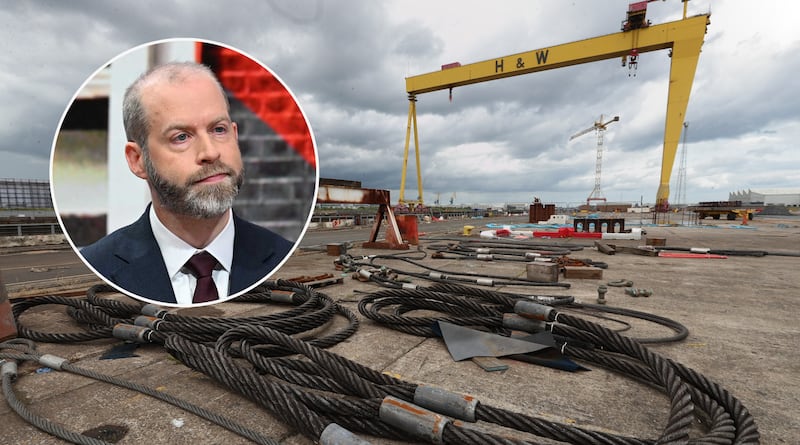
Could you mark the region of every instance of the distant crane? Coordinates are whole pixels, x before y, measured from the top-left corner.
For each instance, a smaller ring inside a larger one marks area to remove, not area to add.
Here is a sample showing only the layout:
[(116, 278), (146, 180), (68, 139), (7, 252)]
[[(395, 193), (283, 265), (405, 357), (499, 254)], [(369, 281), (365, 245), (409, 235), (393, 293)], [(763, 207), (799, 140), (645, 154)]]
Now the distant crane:
[(591, 201), (607, 201), (601, 190), (601, 178), (602, 164), (603, 146), (604, 134), (609, 124), (619, 121), (619, 116), (614, 116), (614, 118), (606, 122), (603, 122), (603, 115), (601, 115), (599, 120), (595, 122), (592, 126), (573, 135), (569, 139), (569, 141), (595, 130), (597, 134), (597, 149), (596, 160), (595, 183), (594, 188), (587, 198), (587, 205), (589, 205)]
[[(451, 205), (453, 205), (456, 197), (456, 192), (453, 192), (449, 199), (450, 206)], [(439, 192), (437, 192), (436, 197), (436, 199), (434, 203), (435, 205), (439, 205), (440, 203), (440, 197), (441, 193)]]

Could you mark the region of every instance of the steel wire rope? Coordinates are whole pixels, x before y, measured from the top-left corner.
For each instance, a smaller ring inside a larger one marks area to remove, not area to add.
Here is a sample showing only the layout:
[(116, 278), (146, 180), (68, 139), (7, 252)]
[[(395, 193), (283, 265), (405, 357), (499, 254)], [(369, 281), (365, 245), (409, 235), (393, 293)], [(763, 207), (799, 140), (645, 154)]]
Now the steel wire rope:
[[(278, 442), (223, 416), (211, 412), (199, 406), (150, 387), (73, 365), (66, 360), (58, 365), (58, 371), (64, 371), (138, 392), (170, 404), (214, 423), (256, 443), (267, 445), (278, 445)], [(23, 403), (16, 398), (12, 385), (15, 376), (3, 373), (3, 389), (8, 403), (18, 415), (33, 425), (40, 429), (65, 440), (80, 444), (107, 444), (107, 442), (67, 430), (62, 426), (32, 413)], [(14, 353), (0, 352), (0, 358), (9, 360), (38, 362), (43, 356), (36, 352), (33, 345), (28, 345), (27, 350), (22, 350)], [(5, 342), (0, 344), (0, 350), (10, 348), (19, 349)]]
[[(109, 286), (99, 285), (88, 289), (86, 299), (49, 296), (26, 299), (14, 304), (12, 308), (20, 336), (37, 341), (56, 343), (80, 342), (112, 337), (114, 326), (120, 323), (132, 323), (134, 318), (140, 315), (144, 304), (129, 304), (99, 297), (100, 292), (117, 292)], [(348, 318), (348, 325), (339, 331), (315, 340), (319, 346), (333, 345), (352, 335), (357, 329), (357, 317), (353, 314), (348, 314), (344, 308), (336, 304), (326, 295), (312, 291), (303, 284), (285, 281), (260, 286), (249, 296), (252, 302), (270, 303), (269, 290), (288, 289), (296, 293), (291, 303), (298, 305), (287, 311), (262, 316), (244, 317), (194, 317), (165, 312), (157, 327), (154, 338), (163, 340), (163, 335), (173, 332), (201, 341), (213, 341), (227, 329), (247, 323), (265, 323), (288, 332), (295, 333), (313, 330), (327, 323), (337, 312)], [(33, 307), (51, 304), (68, 306), (68, 315), (86, 327), (82, 332), (64, 333), (50, 333), (33, 330), (21, 319), (22, 314)]]
[[(82, 299), (53, 296), (44, 296), (25, 299), (12, 304), (12, 313), (16, 322), (18, 333), (21, 337), (30, 339), (37, 342), (62, 343), (80, 342), (111, 337), (113, 324), (119, 319), (110, 317), (106, 314), (97, 310), (87, 301)], [(63, 305), (79, 310), (69, 314), (94, 314), (93, 320), (102, 319), (105, 325), (104, 327), (71, 333), (49, 333), (36, 331), (27, 327), (21, 320), (21, 315), (27, 310), (37, 306), (50, 304)]]
[(688, 337), (689, 331), (687, 327), (678, 321), (669, 318), (646, 312), (626, 308), (622, 308), (605, 305), (601, 305), (585, 303), (573, 303), (567, 306), (569, 309), (588, 309), (592, 311), (615, 314), (648, 321), (665, 327), (673, 331), (673, 335), (666, 337), (656, 337), (644, 338), (638, 337), (634, 338), (637, 342), (647, 344), (676, 342), (681, 341)]
[[(704, 398), (712, 397), (718, 405), (724, 406), (736, 420), (740, 437), (746, 440), (757, 439), (758, 435), (754, 421), (741, 404), (726, 391), (702, 375), (668, 359), (658, 358), (644, 348), (642, 344), (634, 339), (626, 338), (606, 328), (564, 313), (560, 312), (559, 324), (552, 325), (553, 332), (565, 319), (572, 321), (571, 326), (562, 326), (562, 333), (577, 337), (584, 342), (597, 345), (607, 351), (626, 354), (649, 366), (652, 372), (650, 380), (671, 395), (670, 428), (665, 430), (665, 438), (684, 437), (687, 423), (685, 417), (691, 410), (686, 398), (687, 391), (691, 394), (688, 402), (693, 399), (698, 400), (709, 413), (719, 411)], [(726, 441), (726, 423), (718, 415), (712, 416), (715, 420), (712, 424), (712, 431), (697, 443), (734, 443)], [(381, 295), (391, 295), (392, 302), (400, 302), (404, 300), (397, 294), (415, 295), (408, 291), (391, 291), (383, 290), (367, 296), (361, 300), (359, 310), (369, 318), (373, 318), (371, 310), (365, 310), (365, 306), (371, 303), (371, 299), (380, 300)], [(683, 338), (688, 331), (680, 324), (664, 318), (634, 311), (641, 317), (650, 319), (675, 328), (676, 336), (665, 339), (672, 341)], [(396, 321), (391, 315), (374, 318), (378, 322)], [(688, 381), (692, 386), (688, 388), (681, 379)], [(697, 388), (703, 388), (702, 395), (697, 395)], [(595, 330), (585, 329), (589, 325), (596, 326)], [(434, 334), (429, 330), (425, 330), (425, 334)], [(601, 340), (610, 337), (615, 341)], [(624, 311), (611, 310), (616, 314)], [(586, 344), (578, 342), (574, 345)]]
[[(638, 359), (655, 371), (658, 378), (658, 382), (671, 392), (675, 391), (673, 397), (673, 407), (670, 417), (676, 420), (685, 418), (684, 413), (691, 408), (685, 401), (681, 386), (690, 384), (696, 387), (702, 387), (707, 394), (728, 410), (737, 425), (737, 436), (732, 443), (757, 443), (759, 437), (754, 419), (738, 400), (720, 386), (693, 370), (670, 359), (661, 356), (649, 350), (643, 345), (627, 337), (622, 336), (602, 326), (562, 312), (552, 313), (553, 320), (562, 323), (567, 323), (581, 330), (603, 337), (606, 341), (604, 345), (605, 349), (614, 352), (618, 352)], [(688, 419), (676, 423), (676, 427), (664, 431), (671, 437), (688, 437), (688, 425), (692, 422)], [(688, 420), (689, 424), (683, 424)]]
[[(358, 318), (355, 313), (336, 303), (328, 296), (317, 292), (303, 284), (284, 281), (266, 283), (244, 297), (250, 302), (272, 302), (269, 294), (276, 289), (291, 294), (288, 302), (285, 295), (277, 300), (297, 306), (286, 312), (266, 316), (225, 318), (219, 317), (189, 317), (161, 311), (161, 317), (138, 341), (162, 343), (173, 337), (180, 337), (187, 341), (212, 342), (233, 326), (256, 324), (266, 325), (295, 334), (312, 331), (330, 323), (336, 314), (342, 315), (348, 322), (345, 326), (325, 335), (313, 334), (309, 340), (312, 344), (322, 347), (329, 347), (350, 337), (358, 329)], [(134, 318), (140, 314), (145, 305), (127, 303), (101, 297), (101, 293), (117, 291), (107, 286), (102, 285), (89, 288), (86, 299), (48, 296), (23, 300), (11, 307), (20, 335), (35, 340), (55, 343), (78, 342), (114, 337), (115, 325), (132, 323)], [(20, 318), (27, 310), (37, 306), (51, 304), (67, 306), (67, 314), (83, 327), (84, 331), (66, 334), (42, 332), (29, 328), (26, 322)], [(268, 352), (264, 347), (250, 348), (243, 342), (244, 349), (251, 351), (257, 350), (259, 356), (285, 354), (274, 346)], [(215, 421), (214, 414), (208, 413), (210, 420)], [(224, 421), (221, 426), (227, 427), (231, 423)], [(172, 332), (162, 332), (159, 328)], [(245, 437), (253, 436), (245, 432)], [(218, 335), (209, 335), (209, 331)], [(79, 369), (74, 371), (81, 374)]]
[[(354, 266), (365, 266), (381, 268), (373, 262), (378, 259), (400, 260), (421, 268), (443, 275), (437, 276), (426, 274), (401, 270), (393, 267), (390, 269), (399, 274), (405, 275), (437, 282), (443, 282), (456, 281), (474, 283), (480, 284), (480, 279), (500, 280), (502, 281), (492, 281), (492, 285), (519, 285), (569, 288), (571, 284), (560, 282), (543, 282), (531, 280), (523, 278), (466, 272), (448, 271), (432, 267), (404, 257), (388, 255), (371, 255), (367, 263), (354, 261)], [(475, 279), (461, 278), (463, 277), (475, 277)]]
[[(469, 441), (472, 440), (471, 434), (479, 434), (477, 433), (471, 433), (473, 432), (466, 433), (458, 429), (450, 431), (451, 426), (447, 425), (445, 433), (446, 440), (453, 440), (453, 437), (456, 437), (456, 443), (462, 443), (457, 440), (467, 440), (466, 437), (470, 437)], [(610, 439), (596, 442), (589, 442), (582, 440), (575, 441), (571, 443), (624, 443), (622, 442), (618, 442)], [(192, 341), (181, 337), (177, 335), (172, 335), (169, 337), (169, 341), (191, 342)], [(702, 382), (703, 379), (702, 376), (695, 376), (692, 372), (688, 371), (683, 371), (687, 375), (695, 378)], [(294, 394), (293, 396), (301, 399), (311, 397), (304, 393), (302, 394)], [(333, 409), (332, 407), (337, 403), (342, 403), (340, 402), (325, 402), (329, 410)], [(247, 345), (254, 342), (252, 339), (248, 339), (241, 343)], [(728, 394), (720, 388), (721, 398), (725, 399), (727, 397), (723, 394)], [(343, 418), (342, 421), (345, 422), (356, 422), (352, 419)], [(664, 381), (660, 374), (653, 372), (653, 374), (659, 377), (659, 381)], [(504, 442), (485, 442), (477, 441), (473, 443), (506, 443)], [(748, 425), (746, 417), (741, 423), (746, 426)], [(752, 422), (755, 437), (757, 438), (757, 430), (755, 430), (755, 426)], [(736, 406), (736, 402), (731, 402), (730, 405)], [(281, 360), (288, 363), (286, 358), (280, 359)], [(694, 395), (694, 390), (690, 388), (690, 392)], [(275, 335), (286, 335), (276, 331), (278, 333)], [(560, 318), (568, 317), (567, 315), (562, 315)], [(369, 408), (363, 408), (364, 410), (369, 411)], [(297, 368), (302, 368), (302, 366), (294, 366)], [(315, 404), (319, 404), (319, 400), (316, 401)], [(336, 373), (328, 373), (333, 375)], [(373, 401), (368, 403), (376, 403)], [(713, 442), (716, 443), (723, 443), (721, 442)], [(667, 385), (663, 387), (668, 388)], [(561, 319), (558, 321), (563, 322)], [(367, 375), (371, 375), (368, 372)], [(671, 443), (669, 442), (663, 442), (666, 443)], [(307, 369), (309, 367), (304, 367)], [(407, 391), (407, 389), (403, 391)], [(694, 398), (692, 395), (692, 399)], [(453, 435), (451, 438), (451, 434)], [(291, 422), (288, 423), (292, 424)]]
[(110, 445), (109, 443), (67, 430), (59, 425), (33, 413), (17, 398), (13, 390), (11, 374), (3, 374), (2, 379), (2, 388), (6, 402), (14, 412), (26, 421), (37, 428), (63, 440), (82, 445)]
[(420, 237), (420, 239), (428, 241), (456, 241), (465, 244), (474, 244), (494, 246), (503, 246), (511, 248), (534, 248), (547, 249), (555, 247), (575, 251), (583, 250), (586, 246), (567, 243), (552, 243), (532, 242), (525, 240), (514, 240), (510, 239), (506, 240), (496, 239), (469, 239), (450, 237)]
[[(333, 415), (333, 411), (324, 408), (336, 401), (320, 396), (313, 398), (309, 393), (274, 379), (268, 379), (253, 370), (237, 365), (230, 357), (208, 346), (190, 341), (179, 336), (170, 336), (165, 343), (168, 352), (191, 368), (210, 376), (219, 382), (256, 402), (280, 420), (305, 436), (317, 441), (325, 427), (334, 421), (329, 416)], [(358, 409), (350, 409), (350, 416), (340, 416), (341, 424), (350, 430), (355, 425), (353, 413)], [(386, 434), (391, 434), (392, 430), (378, 422), (372, 422), (371, 431), (378, 433), (382, 430)], [(323, 407), (322, 415), (314, 411), (313, 407)], [(315, 400), (310, 405), (303, 402), (310, 399)], [(395, 432), (394, 438), (401, 438), (401, 434)], [(272, 332), (278, 332), (268, 328), (263, 328)]]
[[(409, 440), (408, 436), (398, 433), (379, 419), (378, 408), (381, 397), (392, 394), (410, 401), (413, 397), (409, 389), (415, 386), (370, 369), (332, 353), (318, 348), (266, 327), (250, 327), (246, 329), (238, 329), (238, 335), (258, 336), (265, 341), (275, 342), (283, 347), (290, 348), (314, 361), (318, 365), (324, 367), (354, 391), (353, 395), (369, 398), (355, 401), (326, 396), (292, 387), (293, 399), (301, 399), (306, 406), (284, 406), (285, 399), (270, 393), (276, 388), (264, 389), (259, 385), (283, 385), (236, 366), (217, 349), (212, 353), (206, 346), (178, 337), (170, 337), (166, 345), (177, 358), (194, 368), (223, 381), (229, 386), (258, 401), (272, 412), (291, 412), (293, 416), (310, 415), (314, 418), (339, 414), (335, 422), (355, 431), (383, 437)], [(444, 428), (453, 428), (443, 433), (444, 443), (464, 444), (541, 444), (537, 441), (514, 440), (479, 431), (457, 427), (452, 423)], [(341, 416), (339, 409), (344, 402), (349, 416)], [(312, 428), (311, 435), (303, 431), (306, 436), (316, 439), (318, 428)], [(304, 409), (323, 411), (316, 415), (307, 413)], [(399, 383), (406, 390), (397, 390)], [(376, 383), (371, 385), (365, 378)]]
[[(321, 348), (327, 348), (335, 345), (345, 340), (351, 336), (357, 331), (360, 322), (356, 314), (344, 306), (334, 303), (335, 308), (335, 312), (346, 318), (348, 322), (347, 326), (329, 335), (318, 337), (310, 338), (305, 341), (312, 345)], [(284, 355), (289, 352), (278, 347), (255, 346), (247, 344), (245, 340), (239, 343), (238, 352), (244, 356), (245, 349), (252, 359), (256, 354), (261, 357), (275, 357)], [(234, 327), (229, 329), (220, 335), (216, 340), (217, 349), (226, 349), (232, 351), (237, 351), (232, 346), (233, 340), (232, 338), (237, 329), (245, 328), (254, 326), (275, 328), (269, 323), (261, 323), (256, 325), (251, 323)], [(293, 333), (292, 330), (280, 331), (286, 334)]]
[[(455, 284), (443, 283), (436, 283), (425, 288), (429, 290), (463, 294), (461, 295), (470, 295), (482, 298), (486, 300), (496, 302), (504, 307), (504, 311), (509, 311), (518, 300), (531, 301), (552, 306), (565, 306), (569, 308), (583, 309), (586, 306), (579, 304), (575, 304), (575, 300), (574, 296), (564, 295), (524, 295)], [(626, 321), (589, 312), (584, 312), (583, 313), (596, 318), (613, 322), (622, 325), (622, 328), (616, 331), (619, 332), (630, 330), (633, 326)], [(658, 342), (677, 341), (677, 337), (675, 340), (661, 339), (647, 339), (637, 338), (641, 342)], [(600, 305), (595, 311), (602, 312), (605, 307)], [(641, 313), (646, 316), (650, 316), (652, 314)], [(665, 319), (670, 323), (675, 323), (671, 320)], [(630, 312), (633, 315), (635, 311)]]
[[(494, 332), (501, 332), (507, 335), (511, 332), (503, 327), (502, 314), (496, 310), (491, 313), (476, 314), (468, 312), (460, 303), (467, 303), (474, 305), (475, 303), (467, 298), (445, 293), (420, 290), (386, 289), (361, 297), (358, 306), (359, 312), (366, 317), (374, 321), (399, 331), (426, 337), (438, 337), (433, 328), (435, 322), (440, 321), (463, 326), (483, 327)], [(382, 309), (396, 305), (411, 306), (412, 302), (428, 309), (435, 308), (448, 314), (444, 316), (410, 316), (393, 312), (386, 313)]]
[[(590, 443), (592, 442), (579, 441), (577, 442), (573, 442), (576, 443)], [(459, 438), (459, 440), (463, 438), (465, 436), (458, 436)], [(182, 339), (180, 340), (183, 341), (188, 341), (190, 340)], [(614, 442), (602, 442), (605, 443), (616, 443)], [(344, 421), (345, 421), (345, 419), (341, 419)], [(286, 334), (282, 334), (280, 335), (284, 335)], [(175, 336), (171, 337), (172, 338)], [(599, 441), (598, 443), (600, 443)]]
[(448, 250), (446, 255), (442, 250), (438, 250), (431, 257), (435, 259), (449, 259), (462, 260), (493, 261), (525, 262), (529, 262), (533, 261), (523, 255), (505, 254), (494, 252), (489, 254), (485, 254), (476, 252), (460, 251), (456, 251)]
[[(663, 326), (676, 332), (671, 336), (647, 337), (631, 337), (636, 341), (646, 344), (676, 342), (685, 339), (688, 335), (688, 330), (683, 324), (668, 318), (640, 311), (598, 305), (574, 303), (574, 298), (566, 296), (529, 296), (513, 294), (454, 284), (435, 284), (427, 288), (409, 289), (390, 288), (368, 294), (361, 298), (358, 305), (359, 312), (366, 317), (399, 331), (419, 336), (434, 337), (439, 335), (431, 329), (435, 321), (442, 321), (462, 326), (483, 327), (490, 331), (508, 336), (510, 331), (503, 327), (503, 313), (513, 313), (513, 306), (519, 301), (532, 301), (552, 306), (561, 305), (568, 309), (582, 311), (589, 310), (597, 312), (614, 314), (643, 320)], [(421, 317), (405, 315), (416, 309), (439, 310), (447, 315), (432, 315)], [(568, 336), (575, 334), (570, 326), (556, 324), (551, 329), (555, 335)], [(623, 325), (622, 331), (628, 330), (631, 325), (623, 320), (596, 315), (590, 312), (588, 315)], [(486, 305), (475, 298), (481, 298), (500, 307)], [(598, 340), (587, 335), (585, 341), (595, 342)], [(489, 307), (494, 312), (487, 312)]]
[[(392, 385), (403, 381), (376, 372), (327, 351), (321, 350), (268, 328), (256, 328), (250, 327), (246, 329), (238, 329), (237, 336), (257, 337), (265, 341), (274, 342), (303, 354), (330, 371), (329, 375), (333, 376), (342, 381), (349, 381), (348, 386), (354, 389), (356, 395), (375, 398), (387, 392), (409, 401), (413, 400), (410, 393), (413, 384), (403, 384), (404, 390), (400, 392), (390, 390)], [(479, 403), (475, 412), (481, 420), (490, 421), (499, 425), (513, 427), (516, 421), (526, 423), (523, 427), (516, 425), (518, 430), (573, 443), (584, 444), (636, 444), (653, 443), (653, 441), (617, 436), (611, 434), (575, 428), (497, 409)], [(445, 443), (503, 443), (533, 443), (529, 441), (504, 441), (507, 439), (487, 438), (481, 433), (465, 432), (458, 429), (445, 434)], [(308, 408), (324, 405), (328, 407), (326, 413), (331, 409), (332, 404), (339, 403), (328, 399), (322, 404), (318, 398)], [(379, 386), (365, 385), (362, 378), (375, 382)], [(196, 360), (201, 360), (204, 353), (195, 352)], [(352, 425), (347, 425), (355, 431), (363, 431)], [(369, 408), (363, 406), (357, 410), (363, 409), (369, 413)], [(347, 419), (341, 419), (342, 424), (346, 423)], [(358, 373), (349, 377), (347, 373)], [(311, 397), (307, 394), (299, 397)], [(196, 345), (197, 349), (203, 345)], [(197, 366), (202, 366), (198, 361)], [(236, 381), (242, 380), (237, 377)]]
[(597, 312), (610, 313), (640, 319), (661, 325), (675, 331), (674, 336), (648, 338), (634, 337), (639, 343), (664, 343), (681, 341), (688, 336), (689, 331), (683, 324), (671, 319), (653, 314), (636, 310), (576, 302), (573, 296), (549, 295), (523, 295), (462, 285), (437, 283), (426, 288), (430, 290), (470, 295), (498, 302), (505, 306), (504, 312), (510, 312), (517, 301), (532, 301), (550, 306), (563, 306), (568, 309), (578, 310), (582, 313), (623, 325), (623, 329), (616, 332), (628, 330), (632, 327), (625, 321), (586, 312), (585, 309)]
[[(682, 443), (688, 439), (688, 425), (692, 423), (690, 418), (687, 423), (686, 416), (693, 416), (694, 406), (692, 400), (703, 400), (703, 396), (698, 396), (695, 388), (686, 384), (676, 377), (669, 361), (659, 360), (655, 354), (649, 351), (642, 345), (635, 347), (627, 343), (636, 344), (635, 340), (628, 339), (627, 341), (611, 341), (609, 345), (602, 345), (608, 350), (626, 354), (641, 362), (641, 366), (645, 368), (657, 385), (661, 387), (670, 399), (670, 415), (662, 436), (654, 443)], [(580, 337), (596, 343), (601, 343), (597, 340), (615, 335), (618, 340), (622, 337), (606, 328), (598, 327), (596, 333), (589, 330), (585, 331)], [(571, 322), (567, 327), (574, 331), (579, 331), (591, 322), (585, 321), (577, 322), (578, 318), (565, 314), (559, 314), (558, 319), (559, 323)], [(347, 386), (355, 391), (364, 391), (360, 385), (354, 385), (350, 382)], [(709, 439), (709, 443), (725, 443), (720, 441), (710, 442), (717, 438), (705, 437), (701, 440)], [(631, 443), (630, 441), (622, 442), (608, 442), (604, 439), (603, 443)], [(342, 365), (342, 359), (336, 361), (334, 365)], [(436, 293), (423, 293), (427, 298)], [(724, 430), (724, 422), (717, 421), (714, 425), (722, 424)], [(595, 443), (593, 442), (579, 441), (573, 443)], [(728, 403), (729, 406), (733, 405), (735, 410), (736, 403)], [(708, 408), (709, 413), (715, 409)], [(333, 371), (328, 375), (336, 375)], [(285, 335), (276, 332), (275, 335)], [(459, 440), (465, 437), (459, 435)], [(715, 418), (721, 418), (718, 414)]]
[[(776, 251), (753, 250), (737, 249), (716, 249), (712, 248), (706, 249), (699, 249), (704, 253), (731, 256), (761, 257), (766, 256), (779, 256), (800, 257), (800, 252)], [(668, 247), (660, 248), (659, 251), (683, 251), (690, 252), (695, 250), (698, 248), (680, 247), (670, 246)]]
[[(697, 444), (703, 443), (720, 444), (729, 444), (734, 443), (736, 427), (734, 420), (734, 415), (741, 416), (737, 413), (729, 413), (724, 406), (693, 382), (690, 381), (693, 400), (706, 419), (699, 419), (708, 427), (709, 431), (704, 437), (690, 439), (690, 443)], [(613, 371), (621, 373), (632, 379), (661, 390), (652, 372), (641, 364), (633, 361), (624, 356), (620, 356), (600, 351), (589, 350), (579, 347), (567, 346), (564, 352), (581, 360), (593, 363)]]
[(520, 256), (524, 257), (529, 253), (544, 257), (555, 256), (562, 256), (567, 255), (573, 251), (566, 249), (560, 249), (556, 250), (552, 249), (524, 249), (505, 247), (484, 247), (483, 245), (473, 246), (465, 246), (460, 243), (438, 244), (433, 243), (425, 246), (427, 250), (443, 251), (459, 253), (484, 254), (499, 254), (513, 256)]

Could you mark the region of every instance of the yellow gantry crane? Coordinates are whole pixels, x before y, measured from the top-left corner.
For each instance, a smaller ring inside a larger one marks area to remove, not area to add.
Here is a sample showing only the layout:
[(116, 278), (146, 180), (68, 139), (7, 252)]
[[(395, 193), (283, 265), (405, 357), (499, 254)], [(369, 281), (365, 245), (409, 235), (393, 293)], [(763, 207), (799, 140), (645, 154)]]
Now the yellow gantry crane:
[(702, 14), (687, 18), (687, 2), (683, 2), (683, 19), (653, 26), (645, 17), (648, 0), (630, 4), (621, 32), (464, 65), (457, 63), (442, 65), (442, 70), (405, 78), (409, 107), (404, 156), (399, 198), (401, 205), (407, 202), (404, 197), (410, 141), (413, 132), (417, 171), (418, 203), (424, 205), (416, 113), (417, 96), (425, 93), (542, 71), (620, 57), (631, 69), (635, 69), (640, 54), (669, 48), (671, 60), (660, 183), (656, 196), (656, 205), (659, 210), (666, 210), (669, 206), (669, 183), (694, 76), (707, 27), (710, 23), (710, 14)]
[(573, 135), (568, 140), (572, 140), (592, 131), (596, 131), (597, 135), (596, 161), (595, 180), (594, 187), (587, 198), (587, 207), (593, 201), (607, 201), (601, 190), (601, 180), (604, 134), (607, 128), (611, 123), (619, 121), (619, 116), (616, 116), (609, 121), (603, 122), (603, 115), (601, 115), (599, 120), (595, 122), (592, 126)]

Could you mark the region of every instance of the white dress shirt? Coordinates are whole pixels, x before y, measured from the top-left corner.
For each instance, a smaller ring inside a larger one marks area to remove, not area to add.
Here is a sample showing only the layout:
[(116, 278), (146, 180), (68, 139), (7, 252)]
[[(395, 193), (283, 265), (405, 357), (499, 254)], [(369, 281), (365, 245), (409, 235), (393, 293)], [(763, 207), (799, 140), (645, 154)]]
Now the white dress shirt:
[(171, 281), (177, 304), (182, 305), (192, 305), (192, 299), (196, 285), (196, 278), (185, 266), (186, 262), (194, 255), (204, 250), (213, 255), (217, 260), (219, 264), (212, 273), (212, 277), (216, 285), (221, 300), (228, 296), (229, 280), (233, 254), (233, 246), (235, 231), (232, 216), (232, 212), (228, 210), (228, 219), (224, 228), (210, 244), (201, 250), (194, 248), (174, 234), (160, 222), (151, 204), (149, 219), (153, 234), (160, 249)]

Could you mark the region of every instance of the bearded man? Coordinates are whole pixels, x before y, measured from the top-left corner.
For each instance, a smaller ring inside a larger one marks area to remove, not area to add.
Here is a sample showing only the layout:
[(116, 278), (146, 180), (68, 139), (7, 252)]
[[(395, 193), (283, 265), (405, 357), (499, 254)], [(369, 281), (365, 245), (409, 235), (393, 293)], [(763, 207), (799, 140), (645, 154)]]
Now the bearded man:
[(216, 302), (247, 290), (269, 275), (292, 251), (293, 243), (271, 231), (237, 217), (230, 209), (245, 177), (238, 142), (238, 125), (231, 120), (228, 100), (220, 83), (208, 67), (190, 62), (160, 64), (141, 76), (126, 90), (123, 105), (123, 120), (128, 141), (125, 146), (125, 157), (132, 173), (147, 182), (152, 202), (137, 221), (110, 234), (79, 252), (93, 268), (107, 280), (136, 297), (151, 301), (182, 306), (194, 304)]

